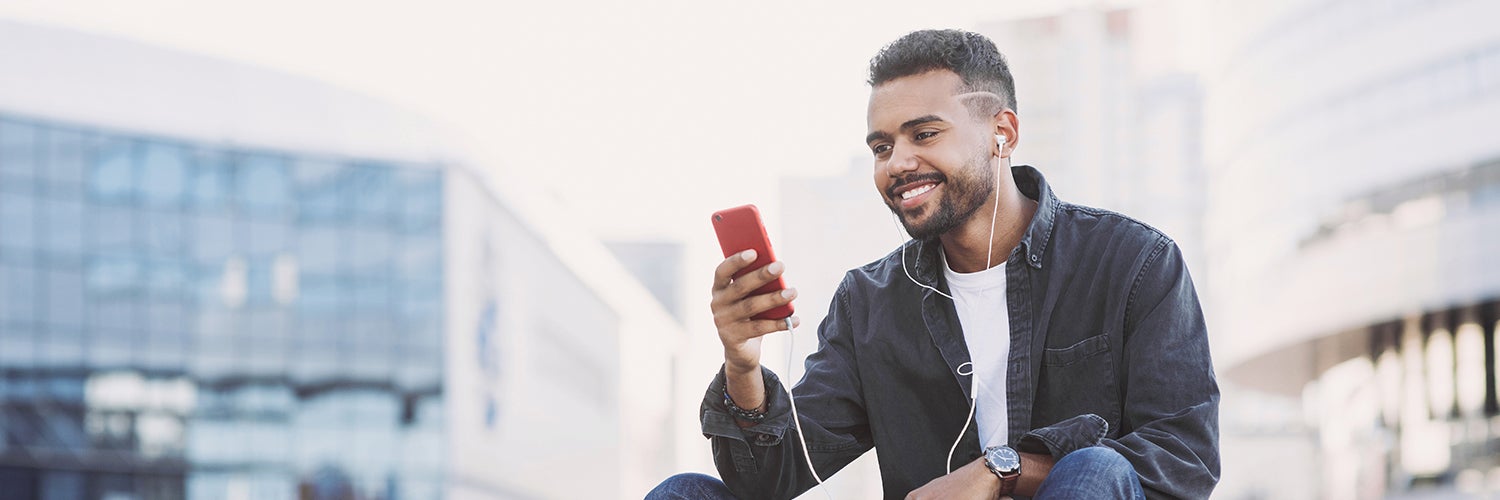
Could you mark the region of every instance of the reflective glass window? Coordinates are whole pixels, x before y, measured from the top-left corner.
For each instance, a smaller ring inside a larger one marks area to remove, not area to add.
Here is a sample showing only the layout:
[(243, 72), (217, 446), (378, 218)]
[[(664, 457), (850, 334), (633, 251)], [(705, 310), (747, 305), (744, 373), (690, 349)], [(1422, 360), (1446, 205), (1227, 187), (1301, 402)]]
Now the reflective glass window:
[(237, 179), (234, 183), (239, 203), (251, 213), (267, 215), (275, 215), (284, 213), (291, 199), (290, 180), (286, 163), (283, 159), (261, 155), (247, 155), (237, 170)]
[(131, 142), (120, 139), (110, 139), (101, 142), (95, 153), (89, 175), (90, 193), (98, 200), (110, 202), (128, 201), (131, 197), (134, 185), (134, 173)]
[(332, 276), (304, 273), (299, 278), (300, 293), (298, 297), (299, 309), (305, 314), (331, 314), (339, 311), (342, 302), (341, 297), (343, 289), (338, 280)]
[(193, 156), (193, 168), (190, 173), (187, 188), (187, 198), (190, 204), (200, 210), (221, 208), (227, 203), (230, 186), (230, 170), (228, 161), (224, 154), (219, 152), (197, 151)]
[(364, 227), (360, 227), (349, 231), (350, 249), (348, 261), (352, 272), (359, 274), (376, 274), (387, 275), (391, 272), (390, 265), (391, 255), (393, 244), (393, 236), (390, 232)]
[(378, 164), (363, 164), (352, 167), (349, 183), (355, 215), (358, 219), (374, 222), (389, 222), (394, 206), (394, 193), (391, 167)]
[(342, 258), (340, 249), (343, 242), (337, 230), (331, 227), (315, 226), (304, 226), (298, 229), (296, 249), (302, 271), (306, 273), (330, 275), (338, 272)]
[(32, 182), (38, 169), (38, 151), (39, 134), (34, 126), (7, 120), (0, 122), (0, 189), (13, 192), (18, 191), (28, 191), (33, 187)]
[(433, 169), (407, 168), (397, 176), (402, 187), (401, 218), (403, 229), (410, 232), (429, 232), (439, 230), (442, 210), (441, 191), (441, 175), (439, 170)]
[(63, 129), (51, 129), (47, 135), (49, 148), (46, 157), (46, 167), (41, 172), (47, 184), (46, 192), (56, 196), (76, 196), (82, 193), (86, 167), (85, 157), (91, 145), (87, 135), (78, 131)]
[(140, 227), (146, 251), (159, 255), (179, 255), (183, 252), (185, 245), (184, 223), (182, 215), (175, 211), (152, 210), (141, 212)]
[(140, 186), (144, 201), (153, 206), (178, 206), (183, 200), (189, 178), (187, 152), (179, 146), (153, 142), (145, 144), (141, 167)]
[(270, 304), (274, 303), (274, 259), (267, 257), (248, 258), (246, 276), (246, 303), (259, 305)]
[(36, 320), (36, 306), (37, 272), (32, 266), (0, 262), (0, 325), (11, 323), (30, 324)]
[(41, 200), (41, 215), (43, 222), (42, 247), (49, 252), (71, 256), (79, 255), (83, 250), (84, 207), (80, 200), (73, 198), (46, 198)]
[[(93, 323), (96, 327), (94, 340), (109, 339), (119, 346), (128, 349), (135, 344), (134, 334), (142, 329), (142, 297), (136, 294), (120, 294), (118, 295), (93, 297), (90, 309)], [(96, 345), (92, 347), (102, 347), (102, 345)]]
[(407, 236), (398, 240), (398, 273), (405, 280), (429, 280), (441, 279), (441, 258), (442, 254), (441, 239), (423, 236)]
[[(11, 324), (5, 324), (2, 311), (0, 311), (0, 328), (5, 331), (5, 335), (0, 335), (0, 365), (22, 370), (29, 369), (39, 361), (38, 344), (43, 340), (28, 327)], [(0, 377), (0, 404), (4, 403), (8, 397), (7, 381)], [(3, 425), (0, 425), (0, 443), (4, 438)], [(5, 294), (0, 290), (0, 297)]]
[(0, 246), (18, 250), (30, 250), (35, 248), (37, 243), (36, 206), (36, 199), (28, 194), (6, 194), (0, 196)]
[(154, 297), (175, 299), (190, 297), (192, 288), (191, 272), (188, 265), (180, 260), (164, 259), (158, 259), (148, 263), (146, 270), (146, 288)]
[(239, 236), (237, 247), (240, 251), (253, 256), (265, 256), (284, 252), (291, 247), (290, 227), (279, 222), (262, 219), (243, 219), (238, 226)]
[(313, 222), (336, 222), (342, 220), (348, 211), (349, 194), (345, 188), (348, 173), (344, 166), (333, 162), (309, 160), (298, 163), (294, 170), (298, 201), (300, 205), (299, 215), (302, 220)]
[(136, 289), (142, 281), (142, 264), (137, 256), (127, 254), (112, 254), (95, 257), (90, 262), (86, 278), (88, 290), (94, 294), (101, 295), (129, 291)]
[(94, 250), (127, 251), (135, 250), (136, 228), (136, 212), (125, 206), (93, 205), (86, 214), (90, 220), (88, 233), (93, 239)]
[(46, 322), (52, 325), (73, 328), (81, 327), (85, 303), (84, 284), (83, 274), (79, 268), (70, 267), (50, 267), (46, 273)]
[(350, 295), (352, 296), (355, 309), (366, 313), (387, 312), (390, 305), (390, 288), (388, 280), (379, 276), (366, 276), (348, 283)]
[(197, 214), (190, 217), (190, 234), (187, 243), (191, 255), (199, 265), (215, 266), (222, 266), (234, 251), (233, 221), (230, 217), (219, 214)]

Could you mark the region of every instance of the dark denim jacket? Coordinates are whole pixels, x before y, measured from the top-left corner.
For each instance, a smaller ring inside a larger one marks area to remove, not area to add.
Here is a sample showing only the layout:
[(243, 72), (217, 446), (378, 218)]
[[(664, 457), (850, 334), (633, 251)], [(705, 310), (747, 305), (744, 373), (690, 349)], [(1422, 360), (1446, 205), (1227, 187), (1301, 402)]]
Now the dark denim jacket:
[[(1023, 194), (1038, 201), (1038, 209), (1018, 247), (1010, 253), (1006, 266), (1011, 343), (1007, 375), (1010, 444), (1018, 450), (1062, 456), (1084, 447), (1100, 445), (1116, 449), (1134, 465), (1149, 498), (1207, 498), (1219, 478), (1217, 393), (1204, 318), (1183, 258), (1174, 242), (1153, 228), (1113, 212), (1069, 204), (1056, 199), (1040, 173), (1030, 166), (1017, 166), (1012, 173)], [(970, 358), (952, 302), (911, 282), (903, 270), (901, 250), (846, 274), (818, 331), (820, 348), (806, 360), (806, 375), (794, 390), (812, 461), (825, 479), (868, 450), (877, 447), (885, 497), (898, 498), (944, 474), (945, 456), (967, 419), (970, 381), (955, 371)], [(764, 370), (770, 416), (761, 424), (741, 430), (723, 407), (723, 372), (710, 384), (700, 413), (704, 435), (712, 439), (715, 461), (725, 483), (742, 499), (789, 498), (813, 486), (790, 417), (790, 406), (775, 374)], [(906, 265), (915, 279), (946, 291), (937, 241), (907, 242)], [(955, 469), (981, 456), (976, 428), (970, 424), (953, 459)]]

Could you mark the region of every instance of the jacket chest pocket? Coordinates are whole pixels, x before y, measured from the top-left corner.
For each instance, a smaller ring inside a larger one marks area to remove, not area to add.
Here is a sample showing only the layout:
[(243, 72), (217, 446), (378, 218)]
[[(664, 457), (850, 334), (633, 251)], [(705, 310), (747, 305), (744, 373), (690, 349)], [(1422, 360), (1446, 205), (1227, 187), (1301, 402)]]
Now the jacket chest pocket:
[(1038, 426), (1046, 426), (1061, 420), (1084, 414), (1095, 414), (1105, 419), (1110, 425), (1110, 437), (1118, 433), (1120, 420), (1119, 383), (1109, 333), (1089, 337), (1064, 348), (1048, 348), (1043, 350), (1040, 384), (1035, 404), (1036, 411), (1033, 423)]

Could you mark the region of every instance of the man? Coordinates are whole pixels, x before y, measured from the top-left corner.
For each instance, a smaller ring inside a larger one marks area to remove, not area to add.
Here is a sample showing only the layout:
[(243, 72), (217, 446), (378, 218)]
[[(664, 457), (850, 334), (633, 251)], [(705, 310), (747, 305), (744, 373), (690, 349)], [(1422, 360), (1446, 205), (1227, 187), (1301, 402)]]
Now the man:
[(1009, 155), (1021, 138), (1015, 91), (1006, 63), (991, 41), (977, 34), (951, 30), (913, 32), (884, 48), (871, 62), (867, 144), (873, 153), (876, 190), (914, 239), (886, 257), (847, 273), (818, 332), (820, 348), (806, 360), (806, 377), (794, 388), (801, 431), (793, 424), (789, 400), (775, 374), (760, 367), (760, 336), (787, 328), (781, 321), (750, 319), (753, 315), (791, 301), (796, 292), (753, 295), (753, 291), (784, 271), (779, 261), (734, 280), (729, 277), (755, 259), (743, 254), (727, 258), (715, 271), (712, 308), (725, 353), (724, 369), (709, 386), (701, 411), (703, 433), (711, 439), (722, 482), (702, 475), (675, 476), (652, 493), (661, 497), (790, 498), (816, 485), (803, 456), (803, 439), (818, 476), (824, 479), (876, 446), (886, 498), (1207, 498), (1218, 479), (1217, 418), (1218, 391), (1211, 367), (1204, 319), (1182, 256), (1173, 240), (1148, 226), (1113, 212), (1066, 203), (1055, 197), (1039, 171), (1027, 166), (1010, 167)]

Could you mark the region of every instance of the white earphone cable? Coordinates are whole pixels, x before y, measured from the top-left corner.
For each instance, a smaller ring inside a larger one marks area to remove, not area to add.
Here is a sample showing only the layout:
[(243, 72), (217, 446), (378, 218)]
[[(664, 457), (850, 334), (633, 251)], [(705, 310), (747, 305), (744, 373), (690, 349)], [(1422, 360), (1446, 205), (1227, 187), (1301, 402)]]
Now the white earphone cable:
[[(786, 392), (791, 405), (792, 418), (795, 425), (805, 461), (818, 486), (830, 500), (834, 499), (813, 465), (805, 437), (801, 426), (794, 395), (784, 382), (781, 386)], [(794, 345), (795, 329), (791, 317), (784, 318), (788, 333), (787, 340), (787, 367), (784, 375), (789, 381), (792, 373), (794, 354)]]
[[(970, 395), (971, 403), (963, 427), (946, 457), (945, 468), (945, 474), (952, 472), (952, 457), (974, 417), (977, 404), (977, 388), (979, 384), (978, 377), (974, 375), (973, 361), (962, 363), (955, 372), (961, 376), (971, 376), (971, 388)], [(1000, 193), (999, 182), (1001, 170), (997, 160), (995, 182), (992, 188), (995, 193), (989, 235), (987, 243), (986, 270), (991, 267), (993, 254), (993, 236), (997, 222)], [(906, 265), (906, 248), (909, 242), (903, 241), (901, 245), (901, 260), (903, 272), (912, 283), (932, 291), (942, 296), (955, 301), (954, 297), (933, 287), (918, 281), (911, 275)], [(996, 155), (997, 159), (1002, 155), (1005, 144), (1005, 137), (1001, 135), (996, 135), (997, 151)], [(897, 215), (893, 210), (893, 219), (900, 235), (901, 229)], [(965, 364), (969, 367), (969, 372), (963, 372)]]

